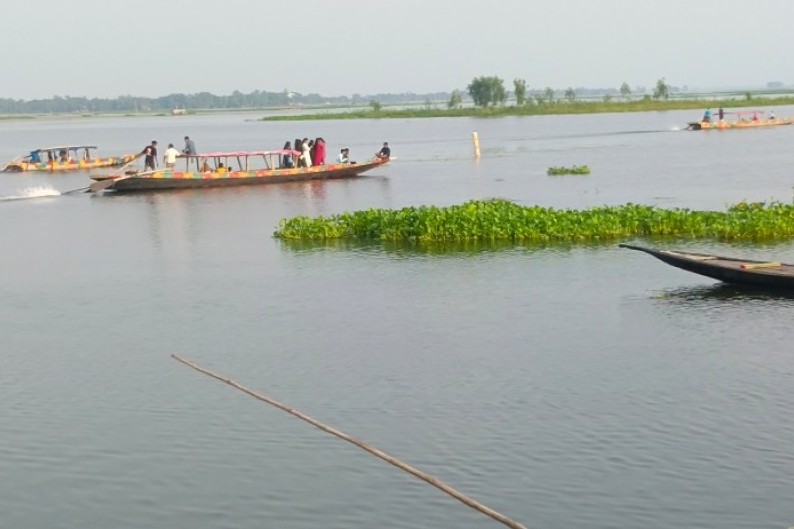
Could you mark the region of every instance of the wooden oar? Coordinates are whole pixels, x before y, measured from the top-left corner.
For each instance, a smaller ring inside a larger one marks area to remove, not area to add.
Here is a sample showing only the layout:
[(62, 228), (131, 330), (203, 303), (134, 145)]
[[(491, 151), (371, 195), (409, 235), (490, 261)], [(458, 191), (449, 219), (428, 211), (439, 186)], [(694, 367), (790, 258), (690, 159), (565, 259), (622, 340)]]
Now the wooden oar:
[(353, 444), (403, 470), (423, 480), (472, 508), (513, 529), (526, 529), (525, 526), (482, 504), (466, 496), (437, 478), (401, 461), (394, 457), (344, 432), (323, 423), (299, 411), (271, 398), (256, 392), (228, 378), (223, 377), (173, 353), (171, 357), (183, 364), (197, 371), (227, 384), (259, 400), (274, 406), (322, 430)]

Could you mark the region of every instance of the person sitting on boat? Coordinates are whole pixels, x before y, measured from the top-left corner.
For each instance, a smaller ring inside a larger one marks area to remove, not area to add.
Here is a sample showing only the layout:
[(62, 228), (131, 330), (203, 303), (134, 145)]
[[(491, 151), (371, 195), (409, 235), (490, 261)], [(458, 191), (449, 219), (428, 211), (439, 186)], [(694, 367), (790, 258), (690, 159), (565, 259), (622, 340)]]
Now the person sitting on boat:
[(337, 162), (340, 163), (349, 163), (349, 149), (347, 148), (341, 148), (340, 153), (337, 158)]
[(375, 157), (382, 160), (388, 160), (390, 157), (390, 149), (388, 145), (388, 142), (384, 142), (382, 147), (381, 150), (376, 153)]
[(292, 156), (291, 152), (293, 149), (290, 141), (287, 141), (282, 149), (285, 151), (291, 151), (287, 154), (282, 155), (281, 168), (293, 168), (294, 166), (293, 156)]
[(721, 107), (719, 107), (718, 112), (718, 117), (719, 121), (723, 121), (724, 117), (724, 109)]
[(702, 120), (702, 122), (704, 122), (709, 123), (711, 120), (711, 109), (709, 108), (707, 108), (704, 113)]
[(753, 122), (757, 122), (758, 121), (758, 117), (756, 112), (755, 114), (754, 112), (752, 120)]
[(39, 151), (31, 151), (30, 156), (30, 163), (37, 164), (41, 162)]
[(774, 111), (775, 110), (770, 110), (769, 115), (769, 119), (771, 120), (775, 120), (776, 118)]
[(61, 149), (59, 152), (59, 162), (64, 162), (64, 163), (69, 161), (69, 158), (68, 153), (66, 149)]
[(227, 169), (226, 168), (222, 162), (218, 164), (216, 171), (220, 173), (226, 172)]

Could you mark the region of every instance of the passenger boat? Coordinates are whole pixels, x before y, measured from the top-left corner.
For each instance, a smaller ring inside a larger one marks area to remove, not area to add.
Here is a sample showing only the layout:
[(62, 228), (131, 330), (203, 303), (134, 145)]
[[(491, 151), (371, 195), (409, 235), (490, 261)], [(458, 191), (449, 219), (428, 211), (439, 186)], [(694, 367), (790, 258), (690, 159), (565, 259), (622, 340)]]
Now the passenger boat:
[(731, 113), (737, 116), (735, 120), (717, 119), (713, 116), (711, 120), (707, 121), (689, 122), (687, 128), (690, 130), (711, 130), (715, 129), (719, 130), (766, 127), (782, 125), (789, 125), (794, 123), (794, 118), (782, 118), (768, 117), (764, 119), (757, 117), (763, 115), (764, 111), (740, 111)]
[(773, 261), (761, 261), (718, 256), (714, 255), (667, 250), (659, 250), (626, 244), (620, 244), (619, 247), (645, 252), (668, 264), (678, 268), (728, 283), (741, 284), (781, 289), (794, 289), (794, 265)]
[(62, 146), (40, 148), (33, 150), (27, 155), (20, 156), (5, 165), (2, 170), (8, 172), (39, 171), (58, 171), (81, 170), (119, 166), (124, 165), (134, 160), (139, 154), (129, 154), (121, 156), (97, 157), (94, 152), (98, 147), (81, 145), (75, 146), (68, 145)]
[(376, 158), (362, 163), (339, 163), (308, 167), (284, 167), (280, 164), (284, 156), (297, 157), (299, 152), (290, 150), (266, 151), (214, 152), (179, 156), (173, 169), (158, 169), (145, 171), (123, 168), (118, 173), (105, 175), (91, 175), (94, 182), (90, 187), (91, 192), (106, 189), (121, 191), (195, 188), (233, 186), (357, 177), (367, 171), (388, 163), (389, 159)]

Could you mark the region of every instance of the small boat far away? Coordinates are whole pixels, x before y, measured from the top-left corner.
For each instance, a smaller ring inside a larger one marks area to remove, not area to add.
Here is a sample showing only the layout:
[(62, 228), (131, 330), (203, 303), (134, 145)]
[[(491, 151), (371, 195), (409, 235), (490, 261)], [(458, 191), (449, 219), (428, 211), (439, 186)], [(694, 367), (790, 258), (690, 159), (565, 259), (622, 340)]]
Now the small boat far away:
[[(708, 109), (700, 121), (692, 122), (688, 122), (686, 130), (710, 130), (715, 129), (719, 130), (732, 129), (755, 128), (794, 124), (794, 118), (778, 118), (771, 112), (768, 113), (761, 110), (722, 112), (722, 118), (718, 112), (717, 115), (712, 115)], [(732, 114), (736, 116), (735, 119), (724, 119), (727, 114)]]
[(773, 261), (761, 261), (718, 256), (709, 254), (694, 253), (669, 250), (660, 250), (620, 243), (619, 247), (645, 252), (668, 264), (681, 269), (728, 283), (749, 285), (779, 289), (794, 289), (794, 265)]
[(109, 189), (120, 191), (197, 188), (233, 186), (357, 177), (365, 172), (388, 163), (390, 158), (376, 158), (361, 163), (349, 162), (307, 167), (288, 167), (281, 164), (285, 157), (290, 158), (296, 157), (301, 153), (291, 150), (280, 150), (276, 151), (257, 151), (213, 152), (191, 155), (181, 155), (177, 157), (176, 165), (170, 169), (141, 170), (136, 168), (128, 169), (129, 165), (112, 174), (90, 176), (95, 181), (90, 187), (91, 191)]
[(120, 156), (99, 157), (93, 152), (98, 147), (81, 145), (67, 145), (54, 147), (36, 148), (26, 155), (21, 155), (4, 165), (2, 171), (9, 172), (40, 171), (51, 171), (88, 170), (88, 169), (120, 166), (128, 163), (136, 158), (138, 154), (128, 154)]

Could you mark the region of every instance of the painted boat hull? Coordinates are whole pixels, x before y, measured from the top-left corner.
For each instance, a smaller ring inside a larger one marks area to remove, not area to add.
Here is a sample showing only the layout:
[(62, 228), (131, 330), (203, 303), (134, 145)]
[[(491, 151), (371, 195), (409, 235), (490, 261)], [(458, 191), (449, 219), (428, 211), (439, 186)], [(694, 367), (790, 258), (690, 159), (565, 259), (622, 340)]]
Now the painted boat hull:
[(728, 283), (749, 285), (777, 289), (794, 289), (794, 265), (790, 264), (741, 259), (704, 254), (664, 250), (658, 250), (620, 243), (620, 247), (644, 252), (670, 265), (681, 269)]
[(129, 154), (122, 156), (115, 156), (104, 158), (98, 158), (90, 160), (72, 160), (68, 162), (42, 162), (38, 163), (22, 162), (11, 162), (4, 167), (3, 171), (8, 172), (18, 172), (37, 171), (50, 172), (73, 171), (83, 171), (98, 168), (102, 168), (115, 167), (127, 164), (136, 158), (138, 154)]
[(366, 163), (350, 164), (337, 164), (302, 168), (217, 172), (197, 172), (157, 171), (131, 176), (120, 176), (114, 175), (94, 176), (90, 177), (98, 182), (116, 178), (116, 183), (106, 188), (118, 191), (131, 191), (202, 188), (254, 185), (348, 178), (354, 178), (369, 170), (386, 164), (389, 160), (375, 160)]
[(693, 122), (689, 122), (687, 128), (693, 130), (718, 130), (735, 129), (754, 128), (787, 125), (794, 124), (794, 118), (787, 118), (785, 119), (779, 118), (777, 119), (771, 119), (752, 121), (753, 120), (739, 121), (729, 121)]

